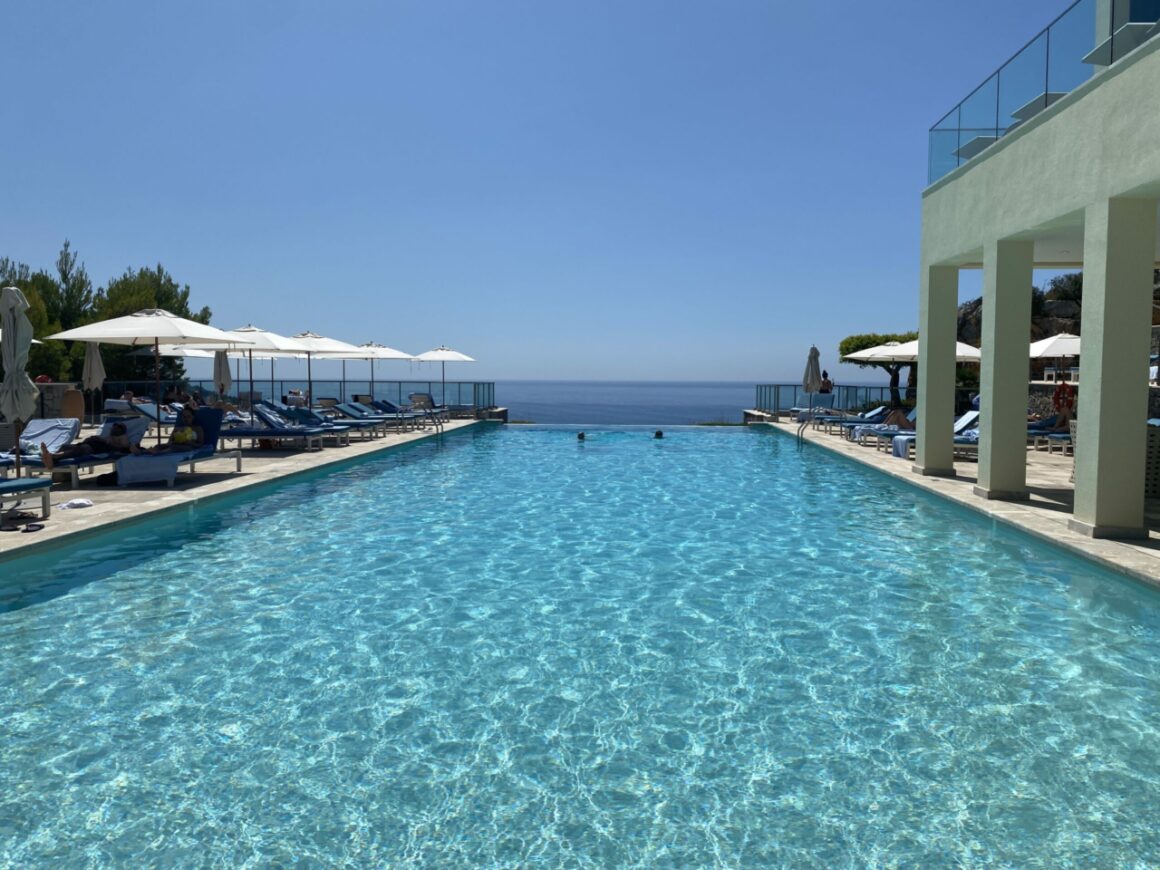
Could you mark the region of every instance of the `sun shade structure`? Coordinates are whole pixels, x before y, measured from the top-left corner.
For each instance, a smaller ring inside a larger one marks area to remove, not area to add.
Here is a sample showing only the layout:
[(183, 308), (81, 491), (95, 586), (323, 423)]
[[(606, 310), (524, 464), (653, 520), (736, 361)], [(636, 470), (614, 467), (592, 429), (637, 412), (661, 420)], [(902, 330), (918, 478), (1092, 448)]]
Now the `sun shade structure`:
[(82, 385), (87, 390), (94, 391), (102, 388), (106, 377), (106, 372), (100, 352), (99, 343), (88, 343), (86, 347), (82, 375)]
[(816, 346), (812, 345), (808, 353), (806, 365), (803, 375), (802, 390), (808, 394), (817, 393), (821, 387), (822, 380), (820, 366), (820, 353)]
[(1030, 358), (1052, 358), (1075, 357), (1080, 355), (1081, 338), (1078, 336), (1067, 333), (1061, 333), (1030, 343)]
[(233, 381), (230, 371), (228, 354), (224, 349), (214, 352), (213, 375), (214, 385), (217, 390), (219, 395), (223, 400), (232, 385)]
[(300, 358), (306, 355), (307, 349), (303, 343), (295, 339), (266, 330), (248, 323), (247, 325), (226, 331), (230, 335), (236, 335), (243, 348), (230, 350), (231, 355), (246, 357), (248, 362), (250, 396), (252, 401), (254, 393), (253, 362), (254, 358), (271, 360), (271, 393), (274, 393), (274, 359), (278, 357), (293, 358)]
[(33, 328), (26, 314), (30, 304), (20, 290), (12, 286), (0, 289), (0, 327), (9, 338), (0, 345), (0, 358), (4, 371), (4, 377), (0, 384), (0, 415), (15, 423), (16, 448), (15, 453), (17, 479), (20, 474), (20, 451), (19, 440), (24, 424), (35, 414), (39, 391), (26, 372), (29, 350), (32, 342)]
[(381, 345), (376, 341), (368, 341), (357, 347), (364, 352), (363, 360), (370, 360), (370, 388), (371, 396), (374, 397), (375, 391), (375, 360), (415, 360), (412, 355), (403, 350), (397, 350), (392, 347)]
[(423, 362), (433, 362), (437, 361), (441, 363), (441, 387), (442, 391), (441, 402), (446, 405), (445, 378), (445, 365), (447, 361), (458, 362), (475, 362), (475, 359), (442, 345), (434, 349), (420, 354), (414, 357), (415, 360)]
[(308, 401), (313, 404), (312, 367), (312, 357), (317, 355), (338, 358), (360, 358), (349, 356), (359, 352), (356, 346), (343, 341), (322, 336), (309, 331), (305, 331), (291, 337), (301, 344), (307, 357), (308, 369)]
[[(160, 381), (160, 347), (161, 343), (175, 345), (246, 345), (248, 341), (213, 327), (183, 318), (161, 309), (146, 309), (133, 314), (94, 323), (48, 336), (52, 339), (136, 346), (152, 345), (154, 353), (157, 402), (160, 406), (162, 397)], [(160, 443), (160, 427), (157, 438)]]
[[(858, 351), (842, 358), (846, 360), (858, 362), (884, 362), (913, 363), (918, 361), (918, 340), (901, 343), (892, 342)], [(956, 342), (956, 362), (979, 362), (981, 358), (981, 350), (961, 342)]]

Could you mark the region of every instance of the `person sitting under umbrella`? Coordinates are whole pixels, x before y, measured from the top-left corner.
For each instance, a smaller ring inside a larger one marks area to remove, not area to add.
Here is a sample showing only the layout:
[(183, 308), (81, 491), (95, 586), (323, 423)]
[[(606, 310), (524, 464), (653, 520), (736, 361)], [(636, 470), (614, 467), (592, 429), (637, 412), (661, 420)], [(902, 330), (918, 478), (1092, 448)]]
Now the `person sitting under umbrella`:
[(195, 414), (192, 408), (187, 407), (182, 409), (178, 423), (174, 426), (167, 443), (147, 449), (134, 447), (133, 453), (162, 454), (172, 452), (186, 452), (195, 450), (205, 443), (204, 431), (196, 422)]

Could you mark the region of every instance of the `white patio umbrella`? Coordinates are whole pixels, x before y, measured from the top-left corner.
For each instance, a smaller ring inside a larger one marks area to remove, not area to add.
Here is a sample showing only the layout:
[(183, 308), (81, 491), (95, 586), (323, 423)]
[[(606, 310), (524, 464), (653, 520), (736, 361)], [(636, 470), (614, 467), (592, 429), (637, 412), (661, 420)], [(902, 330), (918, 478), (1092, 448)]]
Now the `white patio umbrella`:
[[(209, 359), (214, 356), (214, 352), (190, 346), (169, 344), (160, 344), (157, 349), (157, 354), (162, 357)], [(139, 350), (132, 353), (136, 356), (150, 356), (154, 354), (154, 347), (143, 347)]]
[(312, 357), (316, 355), (340, 358), (344, 355), (350, 358), (349, 354), (358, 353), (358, 348), (354, 345), (335, 339), (328, 338), (309, 331), (305, 331), (291, 337), (302, 344), (307, 357), (308, 367), (308, 403), (313, 404), (312, 369)]
[(370, 389), (373, 396), (375, 379), (374, 372), (374, 364), (376, 360), (411, 360), (416, 359), (410, 354), (373, 341), (358, 345), (355, 353), (347, 354), (331, 354), (331, 358), (343, 359), (343, 379), (344, 387), (346, 378), (345, 363), (346, 359), (363, 360), (369, 360), (371, 370)]
[(9, 286), (0, 290), (0, 327), (10, 338), (0, 344), (0, 358), (4, 371), (3, 379), (0, 383), (0, 415), (14, 422), (16, 446), (15, 455), (17, 478), (20, 474), (20, 436), (26, 423), (35, 413), (39, 391), (26, 372), (29, 350), (32, 342), (33, 329), (26, 313), (30, 305), (20, 289)]
[(445, 365), (447, 361), (460, 362), (475, 362), (473, 358), (442, 345), (434, 349), (420, 354), (414, 357), (415, 361), (428, 362), (440, 361), (442, 373), (441, 384), (442, 393), (441, 400), (442, 404), (446, 405), (445, 380)]
[(1067, 333), (1061, 333), (1030, 343), (1030, 358), (1052, 358), (1075, 357), (1080, 355), (1081, 338), (1078, 336)]
[[(246, 344), (246, 341), (214, 327), (183, 318), (161, 309), (146, 309), (132, 314), (95, 323), (47, 336), (52, 339), (136, 346), (152, 345), (154, 353), (157, 402), (161, 403), (160, 368), (160, 347), (162, 343), (169, 345), (213, 345)], [(160, 426), (157, 437), (160, 443)]]
[[(846, 355), (843, 359), (858, 362), (893, 362), (912, 363), (918, 361), (918, 339), (904, 343), (890, 342)], [(961, 342), (956, 342), (956, 362), (977, 362), (981, 360), (981, 353), (980, 349)]]
[(249, 371), (249, 386), (251, 401), (254, 394), (253, 359), (269, 359), (271, 363), (271, 393), (274, 393), (274, 359), (279, 358), (300, 358), (306, 355), (307, 349), (303, 343), (295, 339), (272, 332), (253, 325), (249, 324), (227, 331), (228, 334), (239, 336), (239, 342), (244, 342), (245, 348), (229, 351), (230, 354), (247, 358)]

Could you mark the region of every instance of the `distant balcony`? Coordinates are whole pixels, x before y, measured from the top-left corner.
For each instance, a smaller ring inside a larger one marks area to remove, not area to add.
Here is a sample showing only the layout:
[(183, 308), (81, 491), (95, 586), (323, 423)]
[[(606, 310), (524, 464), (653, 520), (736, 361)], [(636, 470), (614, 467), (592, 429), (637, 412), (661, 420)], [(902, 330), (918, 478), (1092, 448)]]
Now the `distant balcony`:
[(929, 130), (928, 184), (934, 182), (987, 149), (991, 145), (1160, 32), (1160, 0), (1078, 0)]

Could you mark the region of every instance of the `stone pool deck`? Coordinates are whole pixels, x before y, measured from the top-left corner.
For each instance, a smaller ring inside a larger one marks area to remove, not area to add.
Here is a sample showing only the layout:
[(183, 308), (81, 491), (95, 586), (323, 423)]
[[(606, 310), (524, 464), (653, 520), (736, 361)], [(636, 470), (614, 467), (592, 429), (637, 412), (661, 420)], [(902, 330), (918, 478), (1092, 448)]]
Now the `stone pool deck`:
[[(1072, 456), (1028, 449), (1027, 479), (1030, 498), (1024, 502), (986, 500), (974, 494), (973, 489), (977, 482), (977, 463), (972, 460), (955, 460), (956, 478), (925, 477), (911, 471), (913, 462), (808, 427), (802, 435), (811, 443), (877, 469), (906, 483), (939, 495), (998, 521), (1022, 530), (1160, 589), (1160, 501), (1146, 502), (1146, 520), (1150, 537), (1134, 541), (1092, 539), (1067, 528), (1073, 509), (1074, 487), (1069, 480), (1073, 464)], [(798, 422), (768, 422), (755, 425), (776, 429), (788, 437), (797, 437)]]
[[(67, 483), (54, 485), (51, 496), (51, 517), (47, 520), (18, 520), (22, 528), (28, 523), (43, 523), (44, 529), (30, 533), (18, 532), (0, 532), (0, 575), (4, 572), (3, 560), (40, 551), (163, 512), (182, 509), (208, 500), (386, 451), (413, 442), (438, 436), (432, 429), (392, 433), (367, 441), (354, 436), (347, 447), (327, 447), (320, 451), (242, 449), (242, 471), (235, 472), (235, 460), (227, 454), (199, 463), (195, 474), (180, 471), (173, 487), (167, 487), (162, 483), (124, 487), (101, 487), (96, 484), (96, 474), (83, 473), (79, 488), (68, 488)], [(490, 422), (471, 420), (452, 420), (445, 425), (445, 434), (475, 426), (496, 425)], [(92, 507), (65, 510), (59, 507), (72, 499), (92, 500)], [(21, 510), (39, 514), (40, 501), (37, 496), (25, 502)], [(104, 466), (98, 472), (111, 470), (112, 466)]]

